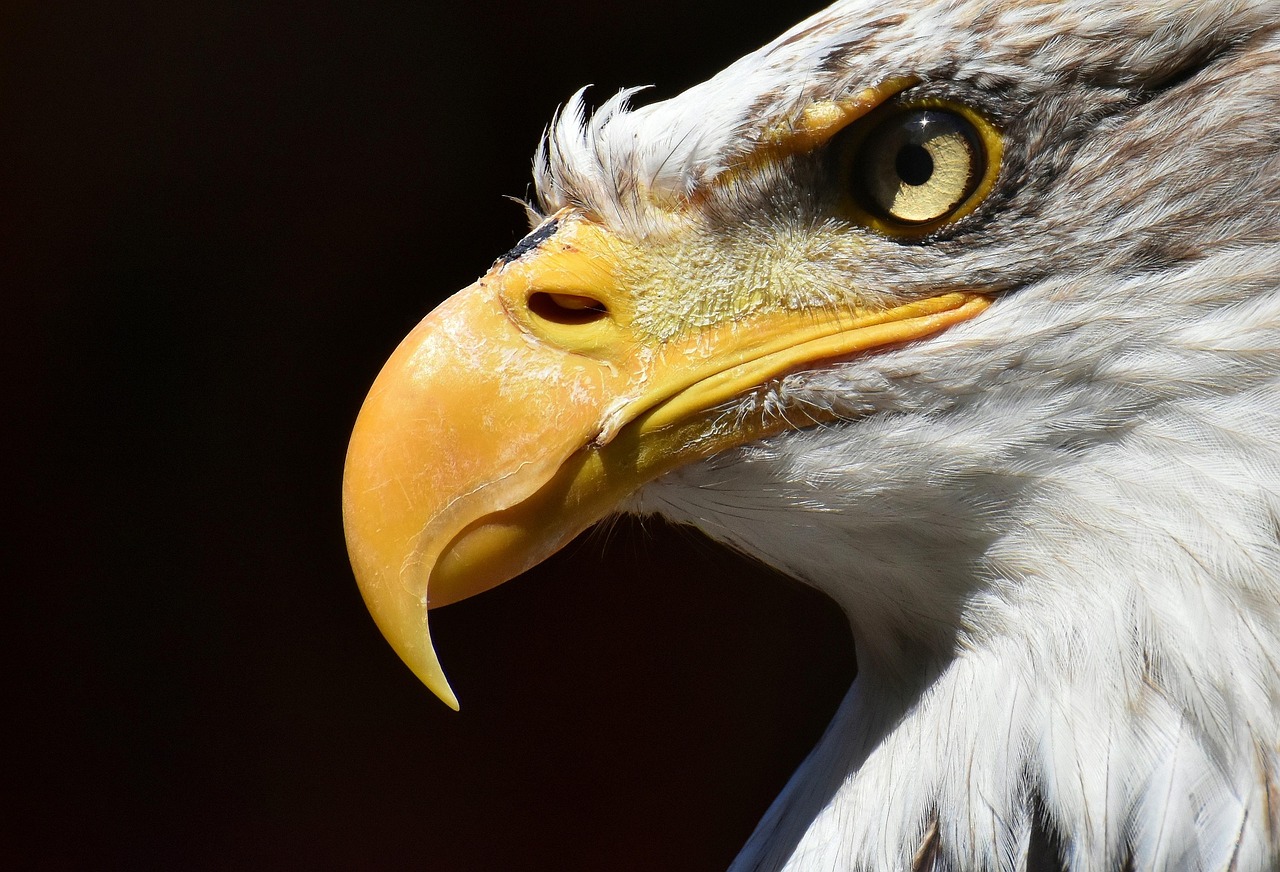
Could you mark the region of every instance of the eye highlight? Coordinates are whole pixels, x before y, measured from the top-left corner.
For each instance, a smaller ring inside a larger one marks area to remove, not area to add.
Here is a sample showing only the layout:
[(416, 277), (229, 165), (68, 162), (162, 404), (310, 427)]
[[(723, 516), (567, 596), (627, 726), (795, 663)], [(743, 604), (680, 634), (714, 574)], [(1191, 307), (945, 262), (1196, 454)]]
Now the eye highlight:
[(997, 171), (1000, 153), (1000, 134), (982, 117), (964, 107), (932, 102), (891, 106), (867, 116), (851, 131), (852, 137), (843, 151), (842, 184), (852, 202), (856, 216), (871, 228), (892, 236), (918, 237), (969, 213), (990, 191)]

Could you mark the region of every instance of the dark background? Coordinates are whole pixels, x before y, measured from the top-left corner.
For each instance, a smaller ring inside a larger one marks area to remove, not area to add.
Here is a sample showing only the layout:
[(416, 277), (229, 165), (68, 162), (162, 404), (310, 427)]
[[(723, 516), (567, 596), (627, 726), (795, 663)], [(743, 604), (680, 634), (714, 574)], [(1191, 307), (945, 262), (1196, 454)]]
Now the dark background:
[(624, 85), (657, 83), (644, 100), (675, 95), (824, 4), (657, 0), (624, 6), (602, 3), (250, 2), (111, 0), (94, 4), (6, 3), (0, 10), (0, 271), (6, 398), (4, 578), (8, 681), (0, 866), (39, 869), (722, 870), (820, 731), (853, 672), (844, 619), (820, 597), (685, 532), (638, 521), (581, 541), (519, 581), (434, 615), (435, 642), (464, 708), (458, 715), (434, 699), (397, 660), (366, 614), (346, 562), (338, 503), (346, 438), (366, 389), (393, 346), (441, 297), (466, 285), (524, 233), (522, 213), (501, 196), (527, 194), (530, 156), (550, 113), (581, 84), (594, 82), (597, 101)]

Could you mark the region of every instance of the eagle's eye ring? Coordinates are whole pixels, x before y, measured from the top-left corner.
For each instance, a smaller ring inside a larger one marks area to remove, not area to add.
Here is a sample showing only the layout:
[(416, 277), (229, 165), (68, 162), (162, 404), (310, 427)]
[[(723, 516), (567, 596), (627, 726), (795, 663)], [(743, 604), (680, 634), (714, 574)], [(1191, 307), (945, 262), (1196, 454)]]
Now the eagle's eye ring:
[(963, 217), (975, 208), (991, 190), (998, 172), (1001, 148), (999, 131), (981, 115), (965, 106), (934, 100), (896, 101), (867, 115), (853, 125), (838, 152), (841, 188), (854, 218), (874, 230), (897, 238), (918, 238)]

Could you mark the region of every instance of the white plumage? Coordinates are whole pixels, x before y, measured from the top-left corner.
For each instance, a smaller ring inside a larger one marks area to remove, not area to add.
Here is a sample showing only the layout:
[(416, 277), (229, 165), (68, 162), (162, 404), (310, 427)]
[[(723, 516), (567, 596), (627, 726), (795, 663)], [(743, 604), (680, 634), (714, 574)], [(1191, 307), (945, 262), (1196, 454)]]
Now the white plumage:
[[(1006, 870), (1061, 864), (1071, 870), (1280, 870), (1280, 111), (1280, 5), (1270, 2), (981, 2), (916, 0), (895, 8), (856, 0), (837, 4), (676, 99), (632, 111), (625, 91), (584, 122), (580, 95), (558, 116), (534, 165), (543, 209), (579, 209), (635, 241), (748, 233), (771, 263), (781, 263), (798, 228), (824, 226), (792, 176), (767, 166), (718, 188), (708, 185), (808, 104), (905, 76), (923, 90), (979, 104), (1003, 128), (1007, 159), (988, 204), (954, 231), (908, 244), (871, 233), (819, 251), (791, 281), (798, 301), (856, 291), (900, 300), (962, 288), (1000, 293), (989, 312), (928, 341), (793, 375), (740, 401), (781, 410), (812, 405), (839, 411), (841, 423), (781, 435), (678, 470), (642, 489), (625, 508), (685, 522), (831, 594), (851, 618), (860, 673), (827, 734), (763, 821), (732, 870)], [(690, 279), (690, 294), (716, 292), (714, 271)], [(667, 208), (711, 191), (694, 216)]]
[(344, 522), (354, 570), (372, 615), (407, 665), (450, 705), (458, 705), (430, 641), (426, 612), (514, 578), (612, 510), (657, 513), (687, 524), (825, 591), (847, 612), (856, 639), (859, 675), (827, 732), (736, 860), (732, 872), (1042, 872), (1263, 872), (1280, 869), (1280, 182), (1280, 5), (1274, 0), (1173, 0), (1119, 6), (1099, 0), (909, 0), (898, 7), (842, 1), (676, 99), (632, 110), (625, 90), (587, 119), (579, 93), (552, 124), (533, 166), (542, 210), (533, 233), (409, 334), (375, 381), (354, 429), (344, 477)]

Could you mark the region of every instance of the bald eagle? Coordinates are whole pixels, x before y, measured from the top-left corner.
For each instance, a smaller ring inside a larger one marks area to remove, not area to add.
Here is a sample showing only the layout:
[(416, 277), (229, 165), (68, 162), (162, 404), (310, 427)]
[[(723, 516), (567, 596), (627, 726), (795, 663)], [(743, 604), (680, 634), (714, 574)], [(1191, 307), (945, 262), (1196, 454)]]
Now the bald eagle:
[(676, 98), (635, 109), (626, 90), (589, 115), (579, 92), (554, 119), (534, 159), (533, 231), (474, 284), (443, 303), (405, 339), (376, 380), (355, 425), (345, 471), (344, 514), (351, 562), (374, 619), (408, 666), (449, 705), (457, 706), (429, 640), (427, 611), (512, 579), (612, 512), (654, 513), (691, 526), (829, 594), (849, 615), (860, 671), (825, 735), (769, 811), (731, 869), (735, 870), (1280, 870), (1280, 6), (1273, 0), (1160, 0), (1128, 5), (1089, 0), (845, 0)]

